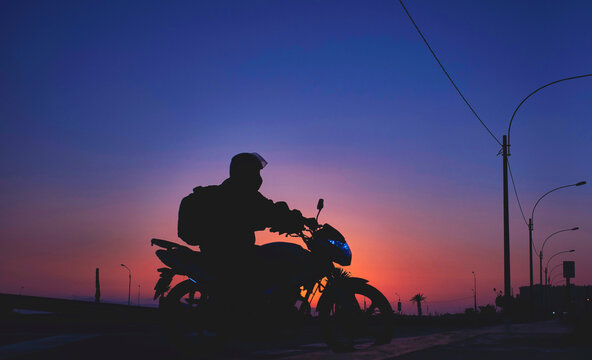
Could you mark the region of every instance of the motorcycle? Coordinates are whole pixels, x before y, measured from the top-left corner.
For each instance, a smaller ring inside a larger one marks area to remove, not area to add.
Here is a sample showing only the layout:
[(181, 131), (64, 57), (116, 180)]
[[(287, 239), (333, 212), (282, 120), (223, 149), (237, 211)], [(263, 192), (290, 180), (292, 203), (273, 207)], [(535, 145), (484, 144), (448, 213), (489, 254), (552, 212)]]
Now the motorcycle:
[[(307, 248), (288, 242), (274, 242), (257, 247), (260, 259), (267, 259), (273, 263), (273, 274), (268, 273), (249, 286), (248, 305), (258, 317), (250, 321), (248, 326), (267, 324), (261, 318), (261, 313), (273, 320), (270, 329), (279, 324), (287, 324), (308, 319), (318, 322), (322, 338), (334, 352), (344, 352), (390, 342), (393, 328), (393, 312), (389, 302), (381, 292), (369, 284), (368, 280), (352, 276), (341, 268), (334, 265), (349, 266), (351, 262), (351, 251), (343, 235), (328, 223), (313, 229), (306, 229), (292, 236), (301, 238)], [(219, 348), (228, 337), (227, 325), (240, 316), (227, 307), (229, 299), (225, 299), (221, 290), (225, 284), (220, 284), (201, 253), (179, 244), (161, 239), (152, 239), (150, 244), (160, 247), (155, 254), (168, 267), (158, 268), (160, 275), (155, 287), (154, 300), (159, 299), (159, 306), (166, 332), (173, 343), (182, 349), (193, 354)], [(172, 287), (173, 279), (178, 276), (187, 278)], [(317, 204), (317, 219), (323, 207), (323, 198)], [(312, 305), (316, 301), (317, 318), (312, 316)]]

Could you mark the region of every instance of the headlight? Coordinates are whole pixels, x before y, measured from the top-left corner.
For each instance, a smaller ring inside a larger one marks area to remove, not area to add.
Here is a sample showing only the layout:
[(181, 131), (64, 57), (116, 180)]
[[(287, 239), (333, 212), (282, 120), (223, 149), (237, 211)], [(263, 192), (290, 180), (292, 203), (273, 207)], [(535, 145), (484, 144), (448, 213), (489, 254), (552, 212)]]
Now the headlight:
[(346, 258), (351, 259), (352, 253), (351, 255), (351, 251), (347, 243), (341, 241), (329, 239), (328, 242), (340, 249), (343, 254)]

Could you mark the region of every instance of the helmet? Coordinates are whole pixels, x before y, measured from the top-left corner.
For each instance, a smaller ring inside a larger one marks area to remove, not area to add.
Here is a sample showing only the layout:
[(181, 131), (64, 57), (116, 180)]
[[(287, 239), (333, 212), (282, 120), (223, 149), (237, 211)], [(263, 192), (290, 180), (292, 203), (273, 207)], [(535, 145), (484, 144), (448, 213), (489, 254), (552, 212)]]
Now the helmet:
[(267, 165), (267, 163), (262, 156), (255, 152), (251, 153), (240, 153), (234, 156), (231, 161), (230, 168), (230, 177), (235, 178), (248, 176), (252, 174), (257, 173)]

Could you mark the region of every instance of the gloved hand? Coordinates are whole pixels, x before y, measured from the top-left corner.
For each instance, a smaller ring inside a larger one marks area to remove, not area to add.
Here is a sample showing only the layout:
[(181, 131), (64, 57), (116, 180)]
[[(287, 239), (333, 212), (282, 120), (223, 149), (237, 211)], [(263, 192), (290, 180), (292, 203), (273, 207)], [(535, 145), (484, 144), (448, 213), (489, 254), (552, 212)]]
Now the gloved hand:
[(316, 230), (319, 226), (319, 225), (316, 219), (314, 218), (304, 218), (304, 222), (305, 226), (312, 230)]

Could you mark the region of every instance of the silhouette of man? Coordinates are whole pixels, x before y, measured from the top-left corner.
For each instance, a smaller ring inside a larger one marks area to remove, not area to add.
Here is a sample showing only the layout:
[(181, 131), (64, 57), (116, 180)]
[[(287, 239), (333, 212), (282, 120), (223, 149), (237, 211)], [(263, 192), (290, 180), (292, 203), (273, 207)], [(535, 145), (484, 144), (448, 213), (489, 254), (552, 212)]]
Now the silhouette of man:
[[(271, 228), (271, 232), (288, 233), (296, 233), (304, 229), (305, 225), (313, 228), (317, 226), (315, 218), (304, 218), (299, 210), (290, 210), (286, 202), (274, 202), (258, 192), (262, 184), (261, 170), (268, 164), (258, 153), (239, 153), (232, 158), (230, 166), (230, 176), (219, 185), (196, 187), (191, 195), (198, 197), (203, 207), (203, 211), (185, 213), (179, 212), (179, 237), (190, 244), (199, 244), (202, 253), (222, 281), (236, 280), (237, 275), (251, 273), (260, 262), (255, 245), (255, 231)], [(200, 223), (191, 227), (190, 231), (182, 228), (182, 223)], [(189, 216), (198, 217), (183, 219)]]

